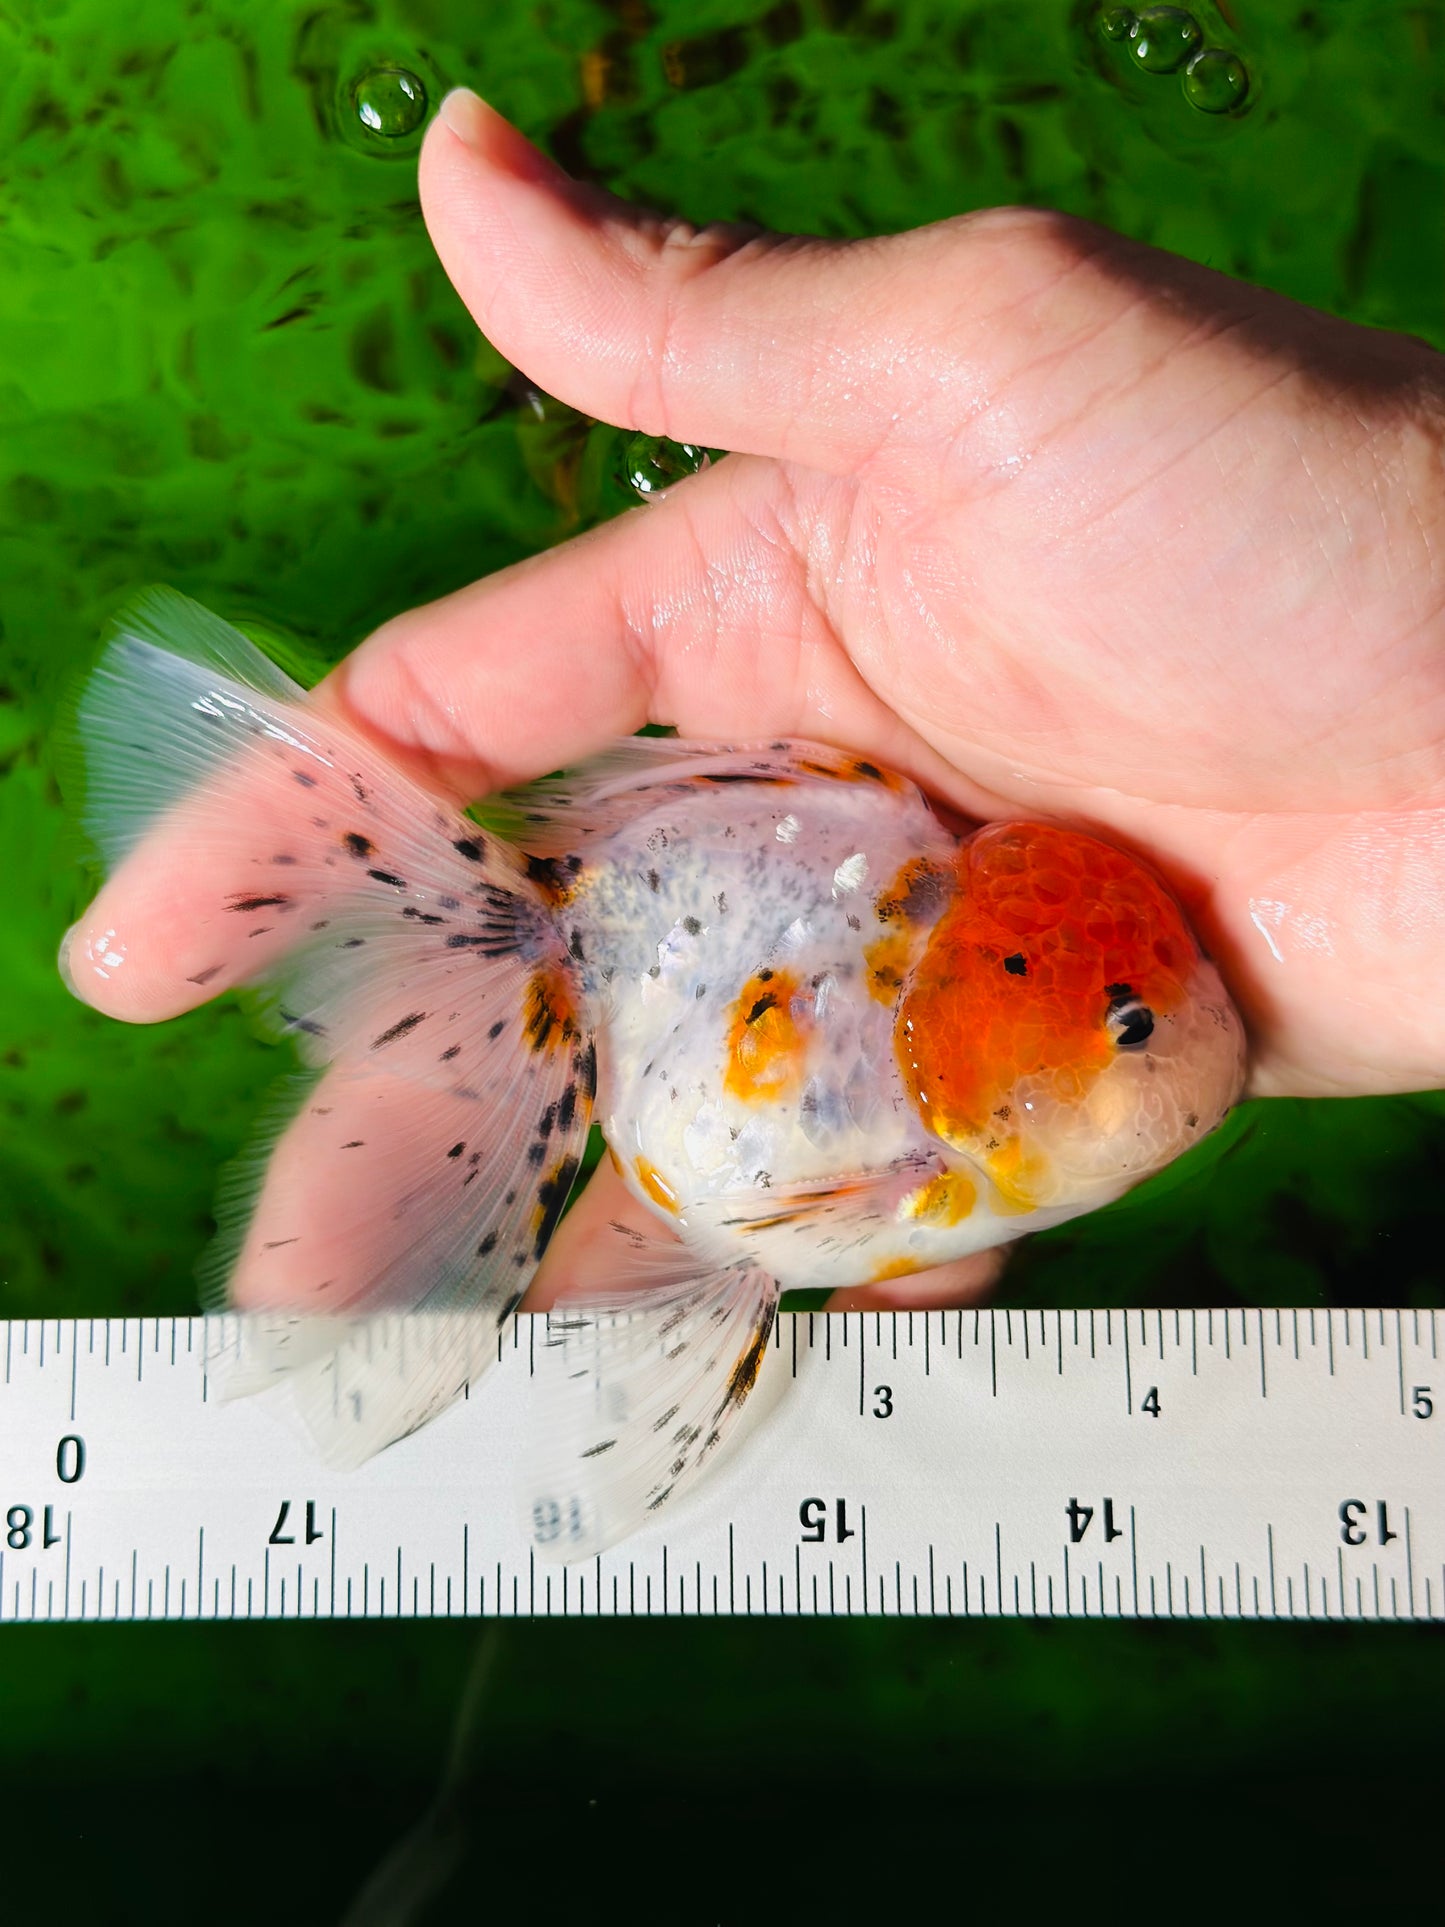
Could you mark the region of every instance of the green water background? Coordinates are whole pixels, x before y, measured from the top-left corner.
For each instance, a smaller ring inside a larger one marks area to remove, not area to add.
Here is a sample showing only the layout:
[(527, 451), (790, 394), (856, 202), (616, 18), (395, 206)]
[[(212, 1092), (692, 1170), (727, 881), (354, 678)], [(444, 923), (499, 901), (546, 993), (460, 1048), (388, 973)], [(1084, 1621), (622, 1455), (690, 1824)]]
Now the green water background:
[[(112, 611), (141, 583), (165, 580), (252, 627), (309, 677), (383, 619), (631, 506), (624, 436), (531, 396), (477, 334), (430, 252), (415, 202), (415, 133), (383, 139), (357, 118), (356, 82), (400, 66), (428, 90), (473, 83), (573, 170), (671, 212), (839, 235), (881, 232), (1008, 200), (1064, 208), (1344, 315), (1445, 343), (1445, 11), (1439, 2), (1301, 6), (1265, 0), (1194, 9), (1209, 43), (1236, 52), (1251, 76), (1245, 111), (1211, 117), (1100, 34), (1090, 6), (929, 0), (617, 0), (397, 0), (330, 5), (0, 0), (0, 1316), (189, 1312), (219, 1166), (238, 1149), (281, 1062), (232, 1000), (147, 1032), (107, 1025), (68, 1000), (53, 971), (55, 944), (89, 889), (57, 792), (50, 726)], [(1106, 1829), (1122, 1806), (1159, 1818), (1166, 1784), (1194, 1812), (1243, 1798), (1298, 1840), (1318, 1811), (1364, 1786), (1405, 1817), (1431, 1773), (1445, 1665), (1439, 1638), (1317, 1629), (749, 1624), (509, 1628), (467, 1738), (452, 1818), (470, 1847), (433, 1917), (523, 1871), (485, 1852), (483, 1825), (536, 1845), (559, 1827), (572, 1847), (542, 1869), (554, 1892), (592, 1892), (630, 1865), (628, 1827), (643, 1819), (653, 1864), (684, 1882), (672, 1919), (737, 1919), (739, 1854), (754, 1868), (770, 1802), (810, 1817), (781, 1866), (801, 1898), (830, 1891), (830, 1813), (862, 1800), (877, 1831), (972, 1815), (983, 1836), (1068, 1871), (1069, 1835), (1032, 1833), (1030, 1800)], [(202, 1918), (330, 1919), (430, 1796), (478, 1637), (474, 1628), (386, 1625), (16, 1632), (0, 1643), (0, 1787), (23, 1881), (80, 1894), (110, 1866), (147, 1890), (137, 1826), (152, 1811), (182, 1826), (189, 1857), (135, 1918)], [(1006, 1284), (1009, 1304), (1436, 1304), (1445, 1106), (1433, 1097), (1246, 1106), (1209, 1145), (1120, 1206), (1028, 1246)], [(216, 1878), (224, 1829), (272, 1815), (250, 1876)], [(1164, 1835), (1134, 1853), (1168, 1867)]]

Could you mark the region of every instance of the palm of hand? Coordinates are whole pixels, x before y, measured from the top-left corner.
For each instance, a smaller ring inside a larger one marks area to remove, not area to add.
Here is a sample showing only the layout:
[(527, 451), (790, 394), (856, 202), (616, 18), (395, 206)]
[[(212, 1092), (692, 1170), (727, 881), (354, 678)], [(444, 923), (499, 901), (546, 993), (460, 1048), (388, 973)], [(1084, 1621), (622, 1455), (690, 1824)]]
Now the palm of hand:
[[(1439, 477), (1439, 443), (1409, 419), (1400, 391), (1430, 358), (1410, 351), (1395, 393), (1328, 392), (1312, 378), (1296, 312), (1278, 302), (1272, 341), (1247, 341), (1228, 326), (1228, 306), (1266, 299), (1228, 284), (1205, 321), (1133, 290), (1086, 252), (1099, 238), (1069, 225), (993, 217), (982, 245), (1009, 247), (1010, 314), (1028, 314), (1006, 371), (988, 374), (989, 413), (964, 427), (936, 408), (850, 487), (793, 468), (772, 477), (826, 631), (898, 717), (959, 774), (945, 795), (982, 814), (1037, 810), (1100, 824), (1164, 863), (1253, 1019), (1256, 1090), (1303, 1092), (1418, 1087), (1442, 1076), (1435, 979), (1445, 925), (1440, 859), (1445, 850), (1445, 664), (1438, 643), (1445, 587), (1423, 510)], [(939, 278), (963, 237), (938, 234)]]
[[(840, 245), (677, 228), (568, 182), (493, 115), (471, 130), (478, 152), (437, 128), (422, 163), (423, 202), (442, 259), (485, 331), (544, 385), (604, 419), (750, 451), (572, 548), (594, 583), (583, 613), (628, 662), (627, 700), (602, 709), (616, 724), (666, 720), (691, 735), (811, 733), (886, 757), (966, 813), (1058, 813), (1121, 835), (1165, 867), (1225, 970), (1252, 1027), (1255, 1091), (1312, 1093), (1417, 1088), (1445, 1078), (1445, 1044), (1434, 986), (1445, 941), (1445, 675), (1441, 359), (1417, 343), (1356, 328), (1079, 223), (1021, 210), (972, 217), (876, 242)], [(508, 597), (480, 588), (384, 630), (349, 688), (376, 714), (399, 657), (468, 647), (490, 673), (498, 652), (481, 640), (483, 613), (509, 616)], [(566, 717), (543, 713), (530, 761), (591, 745)], [(426, 726), (418, 732), (462, 751), (455, 777), (476, 776), (476, 744)], [(568, 583), (561, 550), (549, 586)]]

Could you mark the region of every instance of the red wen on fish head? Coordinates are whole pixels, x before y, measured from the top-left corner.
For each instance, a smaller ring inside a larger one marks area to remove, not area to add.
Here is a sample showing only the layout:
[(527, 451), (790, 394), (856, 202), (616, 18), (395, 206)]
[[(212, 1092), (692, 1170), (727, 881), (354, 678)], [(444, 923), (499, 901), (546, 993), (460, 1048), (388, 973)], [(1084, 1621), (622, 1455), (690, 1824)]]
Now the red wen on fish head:
[(998, 1209), (1020, 1210), (1098, 1202), (1172, 1159), (1218, 1123), (1239, 1093), (1243, 1075), (1243, 1031), (1215, 970), (1202, 955), (1173, 897), (1152, 872), (1128, 854), (1091, 836), (1047, 824), (1009, 823), (988, 825), (959, 848), (956, 893), (934, 930), (900, 1002), (895, 1039), (904, 1081), (931, 1131), (988, 1173)]

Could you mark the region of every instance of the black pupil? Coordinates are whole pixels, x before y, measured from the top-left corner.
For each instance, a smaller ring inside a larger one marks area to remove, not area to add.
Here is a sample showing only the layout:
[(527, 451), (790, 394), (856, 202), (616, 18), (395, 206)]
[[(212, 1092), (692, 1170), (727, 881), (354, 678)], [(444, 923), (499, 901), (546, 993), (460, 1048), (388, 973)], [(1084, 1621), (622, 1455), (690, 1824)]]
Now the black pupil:
[(1153, 1013), (1140, 1003), (1125, 1008), (1116, 1014), (1119, 1025), (1115, 1040), (1117, 1047), (1123, 1049), (1136, 1048), (1145, 1043), (1152, 1034), (1154, 1027)]

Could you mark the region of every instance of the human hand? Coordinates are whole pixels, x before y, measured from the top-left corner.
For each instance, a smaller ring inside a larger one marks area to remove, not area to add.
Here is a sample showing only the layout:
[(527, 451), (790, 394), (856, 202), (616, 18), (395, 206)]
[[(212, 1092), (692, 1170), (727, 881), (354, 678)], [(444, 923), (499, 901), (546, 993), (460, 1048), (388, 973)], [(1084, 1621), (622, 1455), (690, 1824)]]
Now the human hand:
[[(641, 511), (385, 625), (329, 678), (319, 694), (441, 791), (468, 798), (570, 762), (650, 719), (702, 738), (808, 735), (869, 753), (970, 817), (1046, 813), (1115, 834), (1155, 860), (1179, 891), (1250, 1024), (1255, 1093), (1344, 1093), (1415, 1088), (1445, 1079), (1445, 1013), (1436, 990), (1445, 943), (1445, 567), (1441, 561), (1445, 389), (1439, 357), (1416, 342), (1354, 328), (1083, 224), (1026, 209), (969, 216), (894, 237), (845, 244), (674, 224), (569, 181), (488, 108), (453, 95), (422, 151), (422, 206), (443, 263), (489, 339), (547, 391), (612, 423), (740, 452)], [(187, 880), (164, 892), (165, 843), (148, 849), (148, 899), (169, 913), (137, 921), (131, 865), (102, 892), (84, 928), (128, 924), (132, 970), (85, 993), (118, 1016), (163, 1017), (201, 1000), (174, 949)], [(950, 1303), (978, 1277), (951, 1271), (851, 1295), (853, 1304)], [(563, 1232), (573, 1262), (602, 1222), (626, 1214), (617, 1181), (601, 1173)]]

